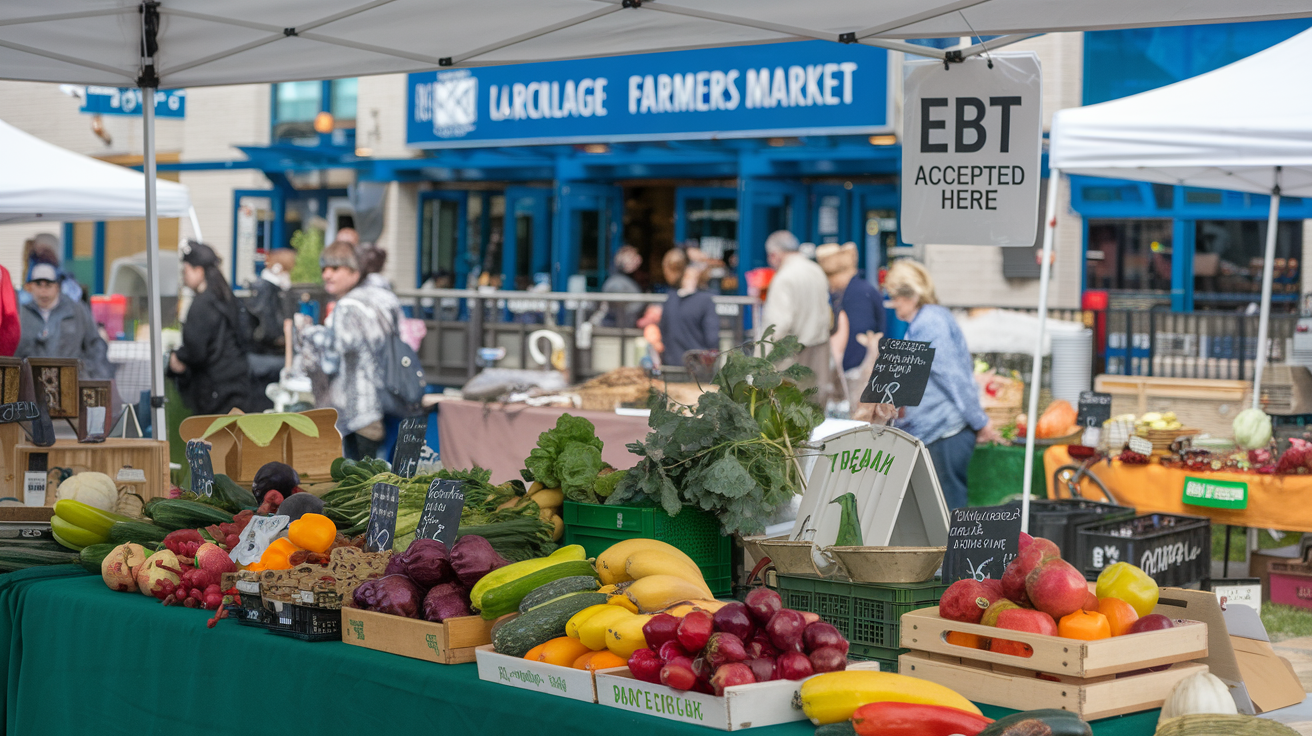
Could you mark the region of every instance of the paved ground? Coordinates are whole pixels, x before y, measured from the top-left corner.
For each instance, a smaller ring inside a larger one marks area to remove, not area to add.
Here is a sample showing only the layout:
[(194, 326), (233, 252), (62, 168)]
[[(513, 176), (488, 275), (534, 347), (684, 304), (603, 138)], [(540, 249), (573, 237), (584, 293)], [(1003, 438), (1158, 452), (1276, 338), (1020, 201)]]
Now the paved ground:
[[(1273, 641), (1273, 647), (1279, 655), (1289, 660), (1302, 683), (1305, 691), (1312, 693), (1312, 636)], [(1284, 723), (1305, 736), (1312, 736), (1312, 698), (1300, 705), (1274, 713), (1273, 718)]]

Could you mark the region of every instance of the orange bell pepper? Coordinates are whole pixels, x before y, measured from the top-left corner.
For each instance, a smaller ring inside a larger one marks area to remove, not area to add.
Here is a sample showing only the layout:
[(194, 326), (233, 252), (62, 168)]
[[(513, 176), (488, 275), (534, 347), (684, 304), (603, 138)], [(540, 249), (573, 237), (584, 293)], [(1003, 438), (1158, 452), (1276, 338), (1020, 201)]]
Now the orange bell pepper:
[(1058, 626), (1058, 636), (1074, 639), (1085, 640), (1093, 640), (1111, 638), (1111, 629), (1107, 617), (1100, 613), (1078, 610), (1060, 619)]
[(327, 552), (332, 547), (337, 535), (337, 530), (334, 522), (325, 515), (313, 513), (307, 513), (289, 524), (287, 538), (299, 548), (322, 554)]
[(283, 570), (292, 568), (290, 560), (291, 555), (300, 549), (284, 536), (272, 541), (263, 553), (259, 562), (265, 570)]

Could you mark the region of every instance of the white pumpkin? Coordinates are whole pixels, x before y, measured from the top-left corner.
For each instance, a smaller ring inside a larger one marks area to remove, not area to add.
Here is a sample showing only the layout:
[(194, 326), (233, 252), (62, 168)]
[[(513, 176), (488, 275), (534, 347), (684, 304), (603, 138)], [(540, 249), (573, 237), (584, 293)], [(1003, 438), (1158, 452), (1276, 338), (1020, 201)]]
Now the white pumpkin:
[(1170, 718), (1194, 714), (1237, 714), (1236, 705), (1227, 685), (1217, 677), (1206, 671), (1182, 679), (1175, 685), (1162, 706), (1158, 726)]

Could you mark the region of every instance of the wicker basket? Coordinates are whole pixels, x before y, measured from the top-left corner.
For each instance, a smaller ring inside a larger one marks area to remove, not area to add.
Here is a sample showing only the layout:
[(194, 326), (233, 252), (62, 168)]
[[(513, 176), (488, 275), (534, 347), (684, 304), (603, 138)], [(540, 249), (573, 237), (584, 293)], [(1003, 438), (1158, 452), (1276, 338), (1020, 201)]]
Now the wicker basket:
[(1180, 437), (1197, 435), (1202, 430), (1191, 428), (1181, 428), (1168, 430), (1155, 430), (1151, 429), (1139, 431), (1137, 435), (1152, 442), (1154, 454), (1164, 454), (1169, 453), (1171, 444)]
[(629, 403), (645, 403), (651, 389), (650, 384), (633, 384), (621, 386), (591, 388), (581, 387), (575, 391), (579, 398), (579, 408), (583, 410), (612, 411), (618, 406)]

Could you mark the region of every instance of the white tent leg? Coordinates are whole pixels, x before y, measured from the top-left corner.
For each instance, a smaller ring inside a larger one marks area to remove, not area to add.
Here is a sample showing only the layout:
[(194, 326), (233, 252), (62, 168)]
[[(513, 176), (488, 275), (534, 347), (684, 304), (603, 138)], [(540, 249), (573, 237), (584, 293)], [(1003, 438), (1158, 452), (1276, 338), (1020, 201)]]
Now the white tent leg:
[(152, 424), (152, 435), (155, 440), (168, 439), (163, 403), (164, 373), (161, 332), (162, 324), (159, 271), (160, 265), (156, 189), (156, 170), (154, 88), (142, 88), (143, 110), (143, 151), (145, 183), (146, 221), (146, 248), (149, 279), (148, 290), (148, 313), (150, 325)]
[(1263, 266), (1263, 274), (1258, 335), (1255, 362), (1252, 408), (1260, 408), (1261, 383), (1266, 362), (1270, 307), (1272, 295), (1273, 269), (1276, 249), (1280, 200), (1280, 167), (1275, 167), (1273, 189), (1270, 201), (1268, 225)]
[(204, 242), (197, 214), (194, 206), (190, 206), (188, 210), (188, 215), (194, 238), (198, 242)]
[(1033, 357), (1032, 376), (1027, 416), (1026, 443), (1023, 477), (1023, 492), (1021, 504), (1021, 530), (1027, 533), (1032, 484), (1032, 472), (1035, 460), (1035, 433), (1037, 426), (1038, 404), (1041, 382), (1043, 347), (1046, 328), (1048, 293), (1051, 276), (1051, 260), (1056, 222), (1056, 206), (1059, 190), (1060, 172), (1056, 169), (1050, 169), (1041, 260), (1040, 287), (1038, 309), (1039, 328)]

